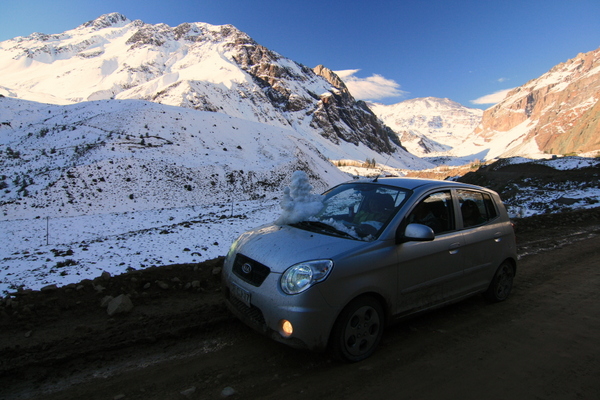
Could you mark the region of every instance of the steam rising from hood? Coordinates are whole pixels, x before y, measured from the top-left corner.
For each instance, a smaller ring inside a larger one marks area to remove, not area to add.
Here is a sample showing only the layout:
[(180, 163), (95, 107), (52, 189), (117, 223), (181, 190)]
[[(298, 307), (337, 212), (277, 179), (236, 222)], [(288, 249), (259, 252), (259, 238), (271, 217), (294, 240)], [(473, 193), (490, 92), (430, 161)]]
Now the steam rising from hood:
[(315, 215), (321, 211), (323, 207), (323, 197), (320, 195), (312, 194), (313, 187), (309, 182), (308, 175), (303, 171), (295, 171), (292, 176), (290, 186), (285, 188), (283, 196), (280, 205), (283, 211), (279, 218), (274, 223), (278, 225), (291, 224), (305, 220)]

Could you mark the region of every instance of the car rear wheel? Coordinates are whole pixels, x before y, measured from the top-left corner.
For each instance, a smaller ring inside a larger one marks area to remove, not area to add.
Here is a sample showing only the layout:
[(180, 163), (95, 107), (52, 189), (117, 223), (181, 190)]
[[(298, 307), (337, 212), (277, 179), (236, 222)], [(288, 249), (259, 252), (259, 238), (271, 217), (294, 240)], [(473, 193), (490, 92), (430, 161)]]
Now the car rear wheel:
[(341, 313), (336, 322), (332, 331), (331, 340), (331, 347), (334, 357), (343, 361), (356, 362), (367, 358), (372, 355), (379, 343), (383, 332), (384, 324), (384, 315), (382, 306), (377, 300), (369, 296), (364, 296), (356, 299), (349, 303)]
[(489, 287), (485, 293), (484, 291), (484, 297), (491, 302), (497, 302), (504, 301), (509, 295), (512, 289), (515, 272), (513, 265), (510, 262), (506, 261), (500, 265)]

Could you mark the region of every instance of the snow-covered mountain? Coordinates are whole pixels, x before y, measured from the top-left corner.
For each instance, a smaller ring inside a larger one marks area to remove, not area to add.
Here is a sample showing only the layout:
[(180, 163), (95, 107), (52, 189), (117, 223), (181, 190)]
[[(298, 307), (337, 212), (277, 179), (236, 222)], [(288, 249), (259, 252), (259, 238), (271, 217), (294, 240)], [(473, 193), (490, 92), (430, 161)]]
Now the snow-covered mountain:
[(466, 107), (449, 99), (428, 97), (407, 100), (393, 105), (385, 105), (371, 102), (369, 106), (373, 111), (384, 123), (395, 131), (404, 146), (412, 153), (422, 157), (434, 158), (453, 154), (453, 150), (457, 148), (466, 140), (481, 121), (483, 110)]
[(350, 178), (333, 166), (330, 160), (342, 159), (387, 161), (388, 166), (399, 168), (420, 168), (431, 165), (406, 151), (392, 131), (382, 123), (363, 102), (356, 101), (336, 75), (322, 65), (312, 70), (261, 46), (231, 25), (215, 26), (203, 23), (188, 23), (172, 28), (164, 24), (150, 25), (113, 12), (64, 33), (52, 35), (36, 33), (0, 43), (0, 167), (2, 171), (0, 205), (5, 218), (24, 218), (36, 209), (38, 216), (69, 215), (166, 208), (278, 196), (295, 169), (308, 172), (317, 191)]
[[(173, 28), (163, 24), (154, 25), (129, 20), (120, 13), (106, 14), (65, 33), (50, 35), (35, 33), (27, 37), (20, 37), (0, 43), (0, 70), (2, 74), (0, 94), (10, 97), (55, 104), (72, 104), (84, 101), (138, 99), (197, 110), (217, 112), (245, 120), (296, 131), (314, 142), (319, 151), (330, 159), (343, 158), (359, 159), (391, 157), (392, 166), (412, 168), (425, 165), (421, 160), (407, 153), (391, 130), (382, 124), (363, 102), (356, 102), (336, 75), (324, 67), (312, 69), (284, 57), (258, 44), (247, 35), (230, 25), (216, 26), (204, 23), (185, 23)], [(316, 136), (321, 136), (337, 146), (324, 145)]]
[(307, 140), (294, 130), (257, 123), (219, 113), (199, 111), (136, 100), (105, 100), (61, 106), (44, 104), (9, 98), (0, 98), (3, 121), (9, 121), (0, 127), (1, 171), (0, 209), (4, 219), (24, 218), (34, 214), (39, 216), (78, 215), (167, 208), (228, 202), (278, 196), (294, 170), (304, 170), (310, 173), (318, 190), (349, 178), (340, 172)]
[(574, 152), (581, 153), (600, 150), (600, 127), (598, 123), (600, 119), (600, 48), (594, 51), (578, 55), (574, 58), (556, 66), (540, 77), (532, 80), (508, 93), (505, 99), (495, 106), (485, 111), (481, 124), (475, 132), (474, 142), (489, 149), (486, 159), (518, 155), (531, 156), (547, 154), (566, 154)]
[(465, 107), (448, 99), (425, 98), (408, 100), (394, 105), (369, 104), (371, 108), (380, 119), (397, 133), (403, 145), (412, 153), (439, 164), (463, 164), (469, 161), (520, 156), (538, 158), (553, 154), (588, 153), (600, 150), (600, 48), (555, 66), (547, 73), (509, 92), (503, 101), (485, 111)]

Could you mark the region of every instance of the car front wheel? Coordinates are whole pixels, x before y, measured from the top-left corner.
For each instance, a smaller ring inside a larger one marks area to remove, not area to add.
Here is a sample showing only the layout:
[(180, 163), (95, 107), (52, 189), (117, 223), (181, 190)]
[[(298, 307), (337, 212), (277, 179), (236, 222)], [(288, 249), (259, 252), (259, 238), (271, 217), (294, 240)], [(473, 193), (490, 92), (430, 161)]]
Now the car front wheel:
[(334, 357), (343, 361), (356, 362), (367, 358), (373, 353), (380, 342), (384, 326), (384, 315), (382, 306), (377, 300), (369, 296), (364, 296), (356, 299), (349, 303), (340, 314), (334, 326), (331, 337), (331, 347)]
[(500, 265), (489, 287), (485, 293), (484, 291), (484, 297), (491, 302), (497, 302), (504, 301), (509, 295), (512, 289), (515, 272), (513, 265), (510, 262), (506, 261)]

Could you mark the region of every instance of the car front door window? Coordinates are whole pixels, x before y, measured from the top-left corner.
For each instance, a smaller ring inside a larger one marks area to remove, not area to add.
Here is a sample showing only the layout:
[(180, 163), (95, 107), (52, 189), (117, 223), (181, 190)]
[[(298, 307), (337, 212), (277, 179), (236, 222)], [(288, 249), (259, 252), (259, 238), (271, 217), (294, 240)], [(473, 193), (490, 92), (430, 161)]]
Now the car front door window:
[(408, 220), (409, 223), (419, 223), (430, 227), (436, 235), (451, 231), (455, 229), (454, 225), (453, 210), (450, 191), (443, 191), (434, 193), (428, 196), (418, 204), (409, 215)]

